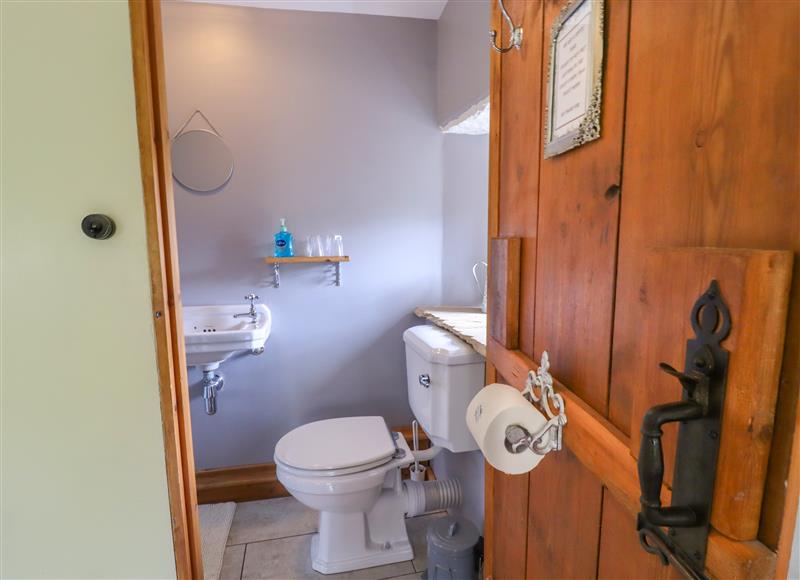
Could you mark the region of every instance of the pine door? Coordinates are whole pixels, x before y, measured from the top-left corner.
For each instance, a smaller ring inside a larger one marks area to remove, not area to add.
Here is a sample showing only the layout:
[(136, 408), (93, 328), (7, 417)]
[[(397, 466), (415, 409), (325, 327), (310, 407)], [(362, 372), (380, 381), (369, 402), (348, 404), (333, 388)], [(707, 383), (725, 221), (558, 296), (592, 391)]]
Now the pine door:
[[(508, 476), (487, 467), (485, 576), (492, 578), (672, 578), (680, 575), (641, 549), (636, 532), (639, 491), (636, 464), (643, 413), (651, 406), (681, 397), (677, 382), (657, 369), (662, 361), (681, 368), (687, 339), (693, 335), (689, 315), (694, 300), (716, 279), (731, 313), (732, 331), (722, 344), (731, 354), (705, 572), (717, 578), (759, 578), (785, 576), (800, 483), (795, 437), (800, 376), (800, 151), (800, 3), (793, 1), (696, 1), (609, 0), (605, 1), (605, 55), (600, 139), (554, 157), (543, 160), (542, 134), (551, 26), (566, 2), (562, 0), (505, 0), (506, 10), (525, 31), (522, 49), (493, 55), (490, 193), (491, 281), (488, 379), (522, 387), (527, 372), (547, 349), (554, 375), (568, 404), (564, 451), (551, 454), (529, 475)], [(662, 500), (669, 501), (676, 430), (664, 428), (666, 471)], [(501, 15), (495, 5), (491, 28), (501, 30)]]

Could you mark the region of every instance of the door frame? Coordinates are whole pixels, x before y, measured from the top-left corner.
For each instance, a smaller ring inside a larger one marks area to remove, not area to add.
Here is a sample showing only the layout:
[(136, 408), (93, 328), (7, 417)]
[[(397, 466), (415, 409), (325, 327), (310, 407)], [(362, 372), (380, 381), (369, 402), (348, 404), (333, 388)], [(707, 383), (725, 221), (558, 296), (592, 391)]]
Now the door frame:
[(165, 463), (177, 579), (203, 578), (203, 571), (186, 363), (184, 343), (179, 269), (168, 133), (161, 9), (160, 0), (129, 0), (133, 72), (136, 106), (136, 114), (145, 215), (160, 402), (165, 452)]

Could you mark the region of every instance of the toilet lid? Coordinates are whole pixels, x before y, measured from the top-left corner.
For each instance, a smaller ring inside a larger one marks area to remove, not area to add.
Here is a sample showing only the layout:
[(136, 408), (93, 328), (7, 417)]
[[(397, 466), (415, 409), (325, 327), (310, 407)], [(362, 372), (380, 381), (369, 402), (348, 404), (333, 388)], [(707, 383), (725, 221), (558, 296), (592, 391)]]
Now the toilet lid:
[(390, 458), (396, 450), (393, 438), (383, 418), (378, 416), (329, 419), (302, 425), (283, 436), (276, 445), (275, 458), (283, 464), (299, 469), (308, 470), (331, 470), (348, 468), (376, 462)]

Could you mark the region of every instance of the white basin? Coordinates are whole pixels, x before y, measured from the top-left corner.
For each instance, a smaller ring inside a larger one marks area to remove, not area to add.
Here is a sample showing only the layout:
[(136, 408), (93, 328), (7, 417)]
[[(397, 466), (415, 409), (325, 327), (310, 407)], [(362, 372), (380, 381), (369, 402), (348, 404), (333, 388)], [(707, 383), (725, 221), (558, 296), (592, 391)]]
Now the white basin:
[(267, 306), (260, 304), (255, 305), (256, 321), (247, 316), (235, 318), (234, 315), (248, 312), (249, 305), (189, 306), (183, 308), (184, 329), (187, 364), (191, 366), (202, 366), (204, 371), (214, 370), (234, 353), (242, 351), (258, 351), (263, 348), (271, 330), (271, 313)]

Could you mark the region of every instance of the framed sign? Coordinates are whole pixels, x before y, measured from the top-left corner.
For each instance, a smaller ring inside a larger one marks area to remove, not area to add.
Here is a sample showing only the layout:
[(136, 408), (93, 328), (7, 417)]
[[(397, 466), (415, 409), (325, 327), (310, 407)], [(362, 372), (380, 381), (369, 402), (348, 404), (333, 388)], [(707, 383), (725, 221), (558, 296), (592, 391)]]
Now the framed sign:
[(604, 41), (604, 0), (572, 0), (564, 8), (554, 23), (551, 31), (550, 54), (547, 88), (547, 105), (545, 119), (544, 158), (550, 158), (600, 137), (600, 124), (602, 93), (602, 73)]

